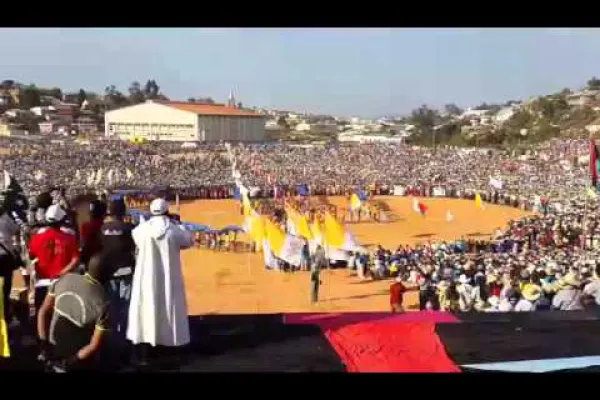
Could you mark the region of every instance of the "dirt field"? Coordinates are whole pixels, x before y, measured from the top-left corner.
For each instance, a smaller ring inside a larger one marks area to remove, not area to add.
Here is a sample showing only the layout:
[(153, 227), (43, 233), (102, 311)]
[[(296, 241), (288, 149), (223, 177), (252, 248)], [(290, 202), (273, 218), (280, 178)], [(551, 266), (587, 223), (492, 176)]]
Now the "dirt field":
[[(312, 306), (309, 301), (309, 275), (305, 271), (289, 274), (266, 270), (263, 266), (262, 256), (257, 254), (229, 253), (194, 249), (183, 252), (184, 272), (190, 314), (245, 314), (292, 312), (322, 312), (385, 311), (389, 310), (389, 281), (362, 282), (345, 270), (324, 271), (322, 275), (321, 300), (318, 305)], [(492, 234), (494, 230), (504, 226), (508, 220), (524, 215), (522, 211), (507, 207), (489, 205), (483, 210), (476, 207), (473, 201), (446, 199), (427, 199), (423, 200), (429, 207), (428, 215), (423, 217), (412, 211), (412, 198), (390, 197), (376, 198), (394, 220), (388, 223), (358, 223), (348, 225), (362, 245), (368, 246), (380, 244), (388, 248), (394, 248), (399, 244), (422, 242), (437, 239), (456, 239), (462, 236), (483, 238)], [(181, 205), (180, 215), (184, 221), (202, 223), (217, 229), (232, 224), (242, 224), (242, 218), (239, 213), (239, 203), (234, 200), (203, 200)], [(418, 303), (417, 293), (410, 293), (405, 302), (414, 308)], [(345, 207), (344, 198), (330, 198), (330, 203)], [(449, 209), (454, 216), (454, 221), (446, 222), (446, 214)]]

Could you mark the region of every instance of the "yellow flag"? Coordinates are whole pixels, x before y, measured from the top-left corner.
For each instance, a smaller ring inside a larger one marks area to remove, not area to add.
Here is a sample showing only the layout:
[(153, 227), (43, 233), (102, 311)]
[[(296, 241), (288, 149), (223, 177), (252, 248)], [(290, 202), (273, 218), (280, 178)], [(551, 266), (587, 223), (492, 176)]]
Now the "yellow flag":
[(323, 236), (321, 228), (319, 221), (315, 220), (310, 225), (310, 229), (313, 240), (320, 244), (322, 244), (323, 240)]
[(313, 235), (310, 229), (307, 218), (291, 207), (287, 206), (286, 205), (285, 209), (288, 216), (291, 220), (295, 227), (295, 233), (299, 236), (311, 240), (313, 239)]
[(256, 243), (260, 245), (265, 237), (264, 217), (255, 212), (251, 212), (253, 213), (248, 218), (249, 234)]
[(591, 187), (588, 187), (586, 191), (586, 195), (590, 198), (592, 198), (592, 199), (597, 197), (597, 193), (595, 189)]
[(362, 204), (360, 199), (356, 193), (354, 193), (351, 195), (350, 202), (350, 206), (352, 210), (356, 210), (360, 209)]
[(271, 249), (276, 256), (279, 256), (285, 242), (286, 235), (281, 229), (281, 228), (268, 219), (264, 217), (264, 223), (266, 238), (270, 245)]
[(480, 208), (483, 209), (485, 209), (483, 202), (479, 193), (477, 193), (475, 199), (475, 205)]
[(337, 248), (343, 246), (346, 236), (344, 227), (328, 212), (326, 212), (325, 215), (324, 227), (326, 244)]
[[(8, 340), (8, 334), (6, 322), (4, 314), (4, 296), (0, 296), (0, 358), (10, 358), (10, 350)], [(0, 277), (0, 293), (3, 293), (4, 279)]]

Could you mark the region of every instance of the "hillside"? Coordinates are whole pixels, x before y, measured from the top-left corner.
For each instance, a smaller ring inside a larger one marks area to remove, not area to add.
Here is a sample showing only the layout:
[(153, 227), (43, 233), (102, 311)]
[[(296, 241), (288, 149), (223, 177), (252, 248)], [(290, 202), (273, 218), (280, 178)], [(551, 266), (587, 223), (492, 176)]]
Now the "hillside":
[(417, 127), (416, 133), (409, 139), (411, 143), (425, 145), (492, 146), (512, 146), (519, 145), (526, 146), (556, 137), (575, 138), (586, 137), (600, 130), (600, 81), (593, 77), (582, 90), (574, 92), (566, 88), (560, 92), (523, 101), (513, 101), (500, 105), (484, 105), (464, 111), (453, 105), (446, 106), (445, 113), (423, 106), (413, 112), (408, 119)]

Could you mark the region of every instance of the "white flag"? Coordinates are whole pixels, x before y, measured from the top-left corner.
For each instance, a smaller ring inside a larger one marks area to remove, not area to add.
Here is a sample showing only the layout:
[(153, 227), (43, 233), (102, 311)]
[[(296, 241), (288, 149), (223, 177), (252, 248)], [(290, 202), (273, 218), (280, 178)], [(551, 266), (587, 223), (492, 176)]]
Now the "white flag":
[(452, 222), (454, 219), (454, 215), (449, 211), (451, 210), (448, 210), (446, 216), (446, 221), (448, 222)]
[(501, 190), (503, 187), (503, 182), (498, 179), (491, 177), (489, 179), (489, 186), (490, 186), (498, 190)]
[(114, 175), (115, 173), (114, 169), (111, 169), (108, 171), (107, 178), (109, 186), (111, 186), (113, 185)]
[(101, 184), (100, 183), (102, 180), (103, 176), (103, 172), (102, 168), (101, 168), (97, 170), (94, 182), (95, 185)]
[(126, 170), (126, 176), (127, 180), (131, 180), (132, 179), (134, 175), (132, 171), (128, 168)]
[(43, 171), (39, 170), (38, 169), (35, 173), (34, 177), (36, 181), (39, 181), (43, 179), (45, 175)]
[(89, 173), (88, 171), (87, 182), (87, 186), (93, 186), (95, 181), (95, 175), (94, 171), (90, 171)]

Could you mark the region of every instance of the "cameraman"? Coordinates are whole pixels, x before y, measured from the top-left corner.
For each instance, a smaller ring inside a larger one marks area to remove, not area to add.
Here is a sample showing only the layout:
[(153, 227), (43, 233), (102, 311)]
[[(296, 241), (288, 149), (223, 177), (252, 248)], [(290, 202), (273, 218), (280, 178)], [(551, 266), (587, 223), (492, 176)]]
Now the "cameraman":
[(39, 311), (37, 319), (37, 329), (41, 347), (40, 360), (48, 363), (57, 372), (68, 372), (74, 370), (95, 368), (100, 360), (99, 354), (108, 329), (109, 300), (103, 285), (106, 281), (107, 275), (105, 266), (100, 256), (96, 255), (92, 257), (87, 267), (88, 272), (84, 275), (73, 273), (67, 273), (51, 285), (47, 295)]

